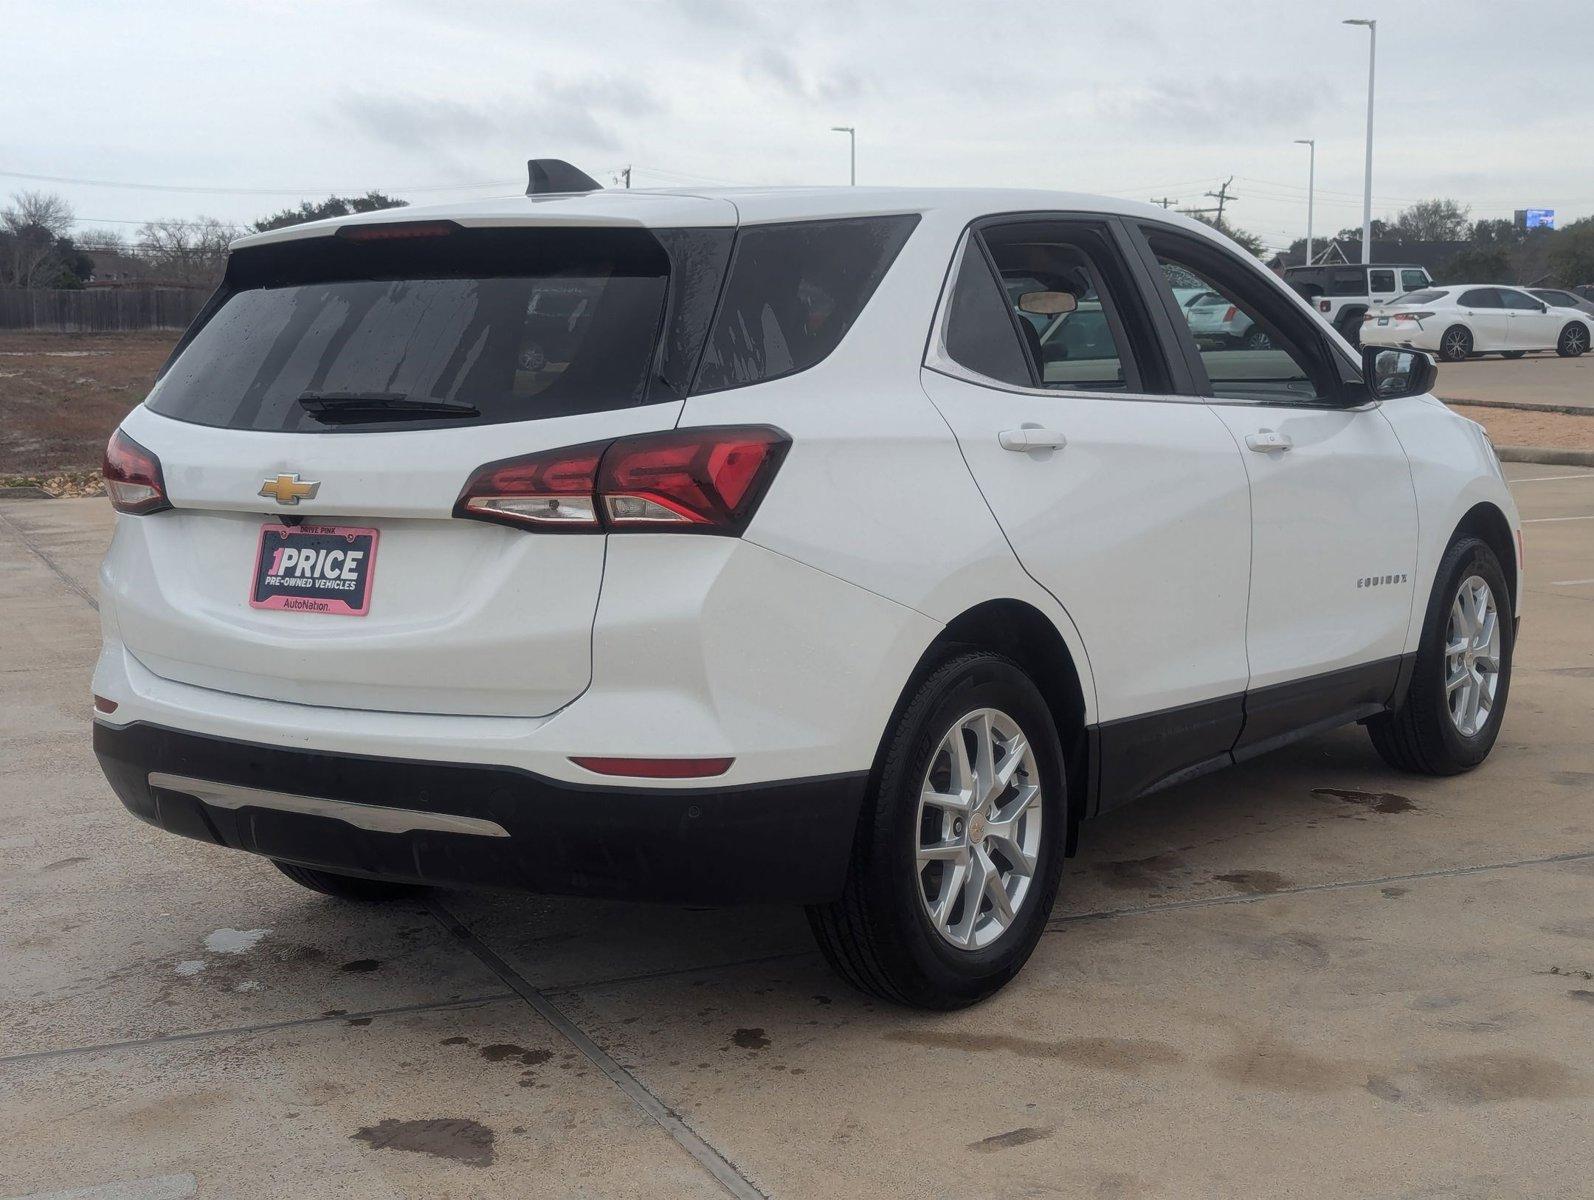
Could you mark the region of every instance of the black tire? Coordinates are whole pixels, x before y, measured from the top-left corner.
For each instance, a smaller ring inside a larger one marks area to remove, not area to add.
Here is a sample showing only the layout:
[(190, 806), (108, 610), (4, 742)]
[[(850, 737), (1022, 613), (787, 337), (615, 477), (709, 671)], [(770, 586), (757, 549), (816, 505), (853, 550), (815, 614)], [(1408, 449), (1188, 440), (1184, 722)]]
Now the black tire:
[[(1441, 562), (1427, 609), (1410, 688), (1399, 707), (1366, 722), (1376, 752), (1392, 767), (1409, 772), (1441, 776), (1461, 773), (1479, 765), (1488, 755), (1498, 735), (1508, 699), (1514, 643), (1515, 624), (1505, 577), (1495, 553), (1485, 542), (1473, 537), (1463, 537), (1454, 542)], [(1498, 680), (1487, 720), (1470, 736), (1463, 735), (1451, 717), (1445, 685), (1448, 666), (1444, 644), (1452, 605), (1462, 583), (1474, 575), (1480, 577), (1489, 587), (1495, 599), (1500, 640)]]
[(1562, 330), (1556, 346), (1557, 353), (1562, 357), (1579, 357), (1589, 349), (1590, 340), (1588, 327), (1579, 322), (1569, 322)]
[(1523, 358), (1528, 353), (1524, 350), (1517, 350), (1515, 351), (1509, 351), (1501, 352), (1501, 358), (1509, 360), (1515, 360)]
[[(1053, 904), (1062, 868), (1068, 820), (1068, 801), (1062, 753), (1052, 715), (1032, 680), (1012, 661), (996, 654), (969, 651), (957, 654), (923, 676), (900, 707), (882, 745), (862, 811), (845, 888), (839, 900), (806, 910), (818, 945), (835, 971), (854, 987), (898, 1004), (934, 1010), (951, 1010), (971, 1005), (997, 991), (1022, 968), (1040, 937)], [(980, 949), (961, 949), (941, 937), (925, 909), (925, 883), (915, 853), (920, 833), (919, 793), (943, 739), (958, 718), (983, 707), (998, 709), (1016, 724), (1030, 746), (1042, 791), (1041, 824), (1034, 875), (1011, 924), (994, 941)]]
[(1272, 348), (1272, 342), (1266, 332), (1260, 329), (1254, 328), (1246, 334), (1244, 341), (1245, 348), (1251, 350), (1265, 350)]
[(273, 864), (287, 877), (302, 886), (319, 893), (341, 899), (370, 902), (386, 901), (415, 895), (423, 889), (418, 885), (377, 880), (340, 874), (273, 859)]
[(1361, 314), (1357, 314), (1354, 318), (1342, 320), (1339, 329), (1342, 336), (1351, 346), (1359, 349), (1361, 345), (1361, 333), (1362, 323)]
[(1464, 326), (1456, 325), (1447, 329), (1441, 337), (1440, 342), (1439, 357), (1448, 362), (1462, 362), (1471, 355), (1474, 342), (1471, 333)]

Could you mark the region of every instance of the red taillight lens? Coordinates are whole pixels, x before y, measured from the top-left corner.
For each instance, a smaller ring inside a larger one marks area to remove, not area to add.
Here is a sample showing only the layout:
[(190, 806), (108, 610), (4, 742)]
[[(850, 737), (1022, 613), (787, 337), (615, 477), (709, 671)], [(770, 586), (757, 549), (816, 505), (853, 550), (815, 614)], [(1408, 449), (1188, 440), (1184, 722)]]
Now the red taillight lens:
[(490, 463), (475, 471), (455, 505), (454, 515), (546, 530), (591, 531), (601, 527), (594, 493), (599, 462), (608, 443), (599, 442)]
[(341, 226), (336, 231), (336, 237), (349, 241), (366, 242), (449, 236), (462, 227), (452, 221), (432, 221), (391, 222)]
[(1227, 308), (1221, 323), (1233, 323), (1237, 314), (1237, 308), (1232, 305)]
[(1318, 308), (1320, 312), (1327, 313), (1332, 311), (1332, 305), (1331, 301), (1325, 300), (1320, 300), (1318, 303)]
[(754, 426), (674, 430), (535, 454), (488, 464), (472, 475), (455, 506), (455, 515), (547, 531), (642, 530), (738, 534), (745, 529), (790, 445), (789, 437), (775, 428)]
[(118, 429), (108, 443), (102, 473), (112, 505), (118, 512), (135, 515), (145, 515), (171, 508), (166, 495), (161, 465), (157, 456)]
[(623, 777), (672, 779), (713, 777), (724, 774), (734, 762), (732, 758), (651, 759), (643, 758), (584, 757), (572, 757), (571, 761), (585, 769), (598, 774)]
[(744, 529), (785, 454), (790, 441), (782, 432), (766, 427), (691, 429), (617, 440), (603, 456), (597, 488), (604, 504), (606, 523), (614, 529), (652, 528), (737, 533)]

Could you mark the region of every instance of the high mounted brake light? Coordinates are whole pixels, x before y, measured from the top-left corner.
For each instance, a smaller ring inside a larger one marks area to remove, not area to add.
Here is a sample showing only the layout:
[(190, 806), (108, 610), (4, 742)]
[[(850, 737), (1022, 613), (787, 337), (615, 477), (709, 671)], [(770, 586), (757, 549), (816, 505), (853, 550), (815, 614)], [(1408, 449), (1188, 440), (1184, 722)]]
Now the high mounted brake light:
[(349, 241), (366, 242), (450, 236), (461, 228), (457, 223), (447, 220), (437, 220), (346, 225), (336, 229), (336, 236)]
[(112, 436), (108, 444), (102, 468), (107, 493), (115, 510), (129, 515), (145, 515), (171, 508), (165, 489), (162, 469), (158, 457), (119, 429)]
[(487, 464), (472, 474), (455, 505), (454, 515), (546, 532), (643, 531), (738, 535), (745, 529), (789, 448), (790, 437), (767, 425), (673, 430), (548, 451)]

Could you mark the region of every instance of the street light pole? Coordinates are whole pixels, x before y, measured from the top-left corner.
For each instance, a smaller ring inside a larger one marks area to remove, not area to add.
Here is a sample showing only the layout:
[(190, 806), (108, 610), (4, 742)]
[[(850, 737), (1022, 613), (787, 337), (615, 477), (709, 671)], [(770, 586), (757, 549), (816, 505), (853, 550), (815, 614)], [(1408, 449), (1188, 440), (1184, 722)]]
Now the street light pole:
[(834, 126), (831, 131), (844, 132), (849, 135), (849, 186), (856, 186), (856, 155), (855, 128), (851, 126)]
[(1315, 139), (1295, 139), (1296, 144), (1305, 144), (1309, 146), (1309, 172), (1308, 211), (1306, 245), (1306, 264), (1311, 266), (1313, 258), (1313, 238), (1315, 183)]
[(1342, 23), (1368, 27), (1370, 35), (1369, 52), (1367, 118), (1364, 178), (1364, 205), (1362, 247), (1362, 264), (1369, 264), (1371, 255), (1372, 165), (1373, 157), (1374, 95), (1376, 52), (1376, 19), (1348, 19)]

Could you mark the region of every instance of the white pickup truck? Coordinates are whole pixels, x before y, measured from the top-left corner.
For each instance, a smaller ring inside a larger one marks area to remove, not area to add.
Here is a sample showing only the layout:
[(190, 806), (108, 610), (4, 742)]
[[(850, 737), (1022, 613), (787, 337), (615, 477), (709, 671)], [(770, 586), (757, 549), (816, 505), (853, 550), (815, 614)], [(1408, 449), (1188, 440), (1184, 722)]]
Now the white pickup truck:
[(1427, 270), (1414, 264), (1380, 263), (1376, 264), (1301, 266), (1285, 268), (1284, 281), (1306, 299), (1353, 345), (1358, 345), (1363, 315), (1375, 304), (1387, 304), (1398, 296), (1430, 287), (1433, 281)]

